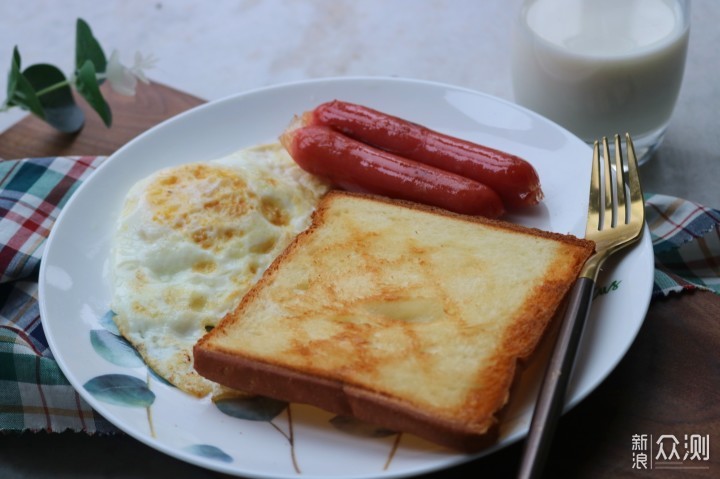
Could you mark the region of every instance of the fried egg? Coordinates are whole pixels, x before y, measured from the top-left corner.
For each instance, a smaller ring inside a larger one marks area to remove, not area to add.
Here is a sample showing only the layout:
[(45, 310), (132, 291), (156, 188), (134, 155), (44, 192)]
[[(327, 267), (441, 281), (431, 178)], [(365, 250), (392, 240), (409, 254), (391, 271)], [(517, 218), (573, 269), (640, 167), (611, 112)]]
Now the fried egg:
[(222, 388), (198, 375), (193, 369), (192, 348), (196, 341), (219, 322), (226, 313), (235, 308), (244, 295), (291, 240), (309, 225), (311, 214), (327, 186), (299, 168), (280, 145), (272, 144), (246, 149), (216, 160), (186, 164), (161, 170), (135, 184), (128, 192), (117, 224), (109, 263), (112, 288), (111, 307), (116, 314), (114, 318), (121, 333), (138, 351), (154, 371), (182, 390), (197, 396), (220, 392)]

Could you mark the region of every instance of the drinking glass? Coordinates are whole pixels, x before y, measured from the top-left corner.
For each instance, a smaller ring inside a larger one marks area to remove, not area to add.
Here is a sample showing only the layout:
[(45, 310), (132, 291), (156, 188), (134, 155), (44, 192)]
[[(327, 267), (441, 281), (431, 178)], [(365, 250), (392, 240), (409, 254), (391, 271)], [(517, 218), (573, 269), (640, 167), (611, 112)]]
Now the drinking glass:
[(681, 86), (690, 32), (689, 0), (525, 0), (522, 4), (514, 30), (512, 54), (512, 71), (513, 91), (516, 102), (533, 110), (563, 126), (585, 141), (590, 143), (599, 137), (628, 132), (632, 135), (640, 163), (647, 161), (660, 144), (670, 120)]

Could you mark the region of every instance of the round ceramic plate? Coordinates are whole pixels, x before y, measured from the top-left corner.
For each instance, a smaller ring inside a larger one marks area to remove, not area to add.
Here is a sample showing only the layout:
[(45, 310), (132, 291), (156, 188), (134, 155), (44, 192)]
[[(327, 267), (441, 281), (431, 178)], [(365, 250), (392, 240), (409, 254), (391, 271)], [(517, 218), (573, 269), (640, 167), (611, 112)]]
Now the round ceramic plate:
[[(262, 403), (234, 404), (223, 412), (211, 400), (193, 398), (157, 378), (141, 363), (127, 357), (110, 318), (107, 260), (114, 227), (123, 199), (132, 184), (160, 168), (193, 161), (214, 159), (244, 147), (275, 140), (294, 116), (327, 100), (342, 99), (382, 110), (447, 133), (519, 155), (536, 166), (546, 196), (543, 203), (529, 212), (507, 218), (519, 223), (561, 233), (584, 235), (591, 155), (589, 146), (552, 122), (511, 103), (470, 90), (442, 84), (393, 78), (342, 78), (301, 82), (251, 91), (198, 107), (149, 130), (112, 155), (76, 192), (62, 212), (47, 243), (40, 273), (41, 319), (54, 356), (71, 383), (92, 407), (123, 431), (158, 450), (191, 463), (224, 473), (255, 477), (396, 477), (418, 474), (451, 466), (478, 457), (449, 451), (408, 435), (393, 434), (301, 405), (278, 407)], [(635, 338), (649, 305), (653, 274), (653, 255), (647, 233), (639, 244), (608, 263), (598, 282), (598, 289), (581, 347), (567, 402), (568, 409), (592, 391), (616, 365)], [(504, 414), (499, 443), (481, 455), (505, 446), (526, 435), (548, 345), (545, 341), (525, 372)]]

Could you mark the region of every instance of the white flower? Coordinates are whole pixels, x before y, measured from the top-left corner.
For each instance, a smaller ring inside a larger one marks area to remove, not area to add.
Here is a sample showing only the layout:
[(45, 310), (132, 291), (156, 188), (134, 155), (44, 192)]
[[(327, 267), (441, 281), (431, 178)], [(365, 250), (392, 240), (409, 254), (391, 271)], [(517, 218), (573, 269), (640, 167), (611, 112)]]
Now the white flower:
[(120, 63), (118, 51), (114, 50), (108, 60), (105, 77), (110, 83), (113, 90), (122, 95), (134, 96), (138, 79), (147, 84), (149, 82), (143, 70), (152, 68), (156, 62), (155, 58), (151, 56), (144, 57), (139, 51), (135, 53), (134, 63), (130, 68)]

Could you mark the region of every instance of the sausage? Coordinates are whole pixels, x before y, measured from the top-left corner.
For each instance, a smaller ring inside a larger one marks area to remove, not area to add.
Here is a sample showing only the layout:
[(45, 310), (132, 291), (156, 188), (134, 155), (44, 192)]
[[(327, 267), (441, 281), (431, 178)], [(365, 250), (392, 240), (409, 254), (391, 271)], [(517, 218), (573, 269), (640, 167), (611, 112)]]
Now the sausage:
[(446, 135), (400, 118), (359, 105), (336, 100), (321, 105), (302, 116), (305, 124), (328, 126), (357, 140), (398, 155), (475, 180), (486, 185), (496, 191), (508, 209), (516, 209), (537, 204), (543, 197), (538, 174), (531, 164), (517, 156), (471, 142)]
[(505, 213), (504, 207), (498, 195), (491, 189), (476, 181), (378, 149), (348, 137), (328, 127), (318, 126), (308, 126), (288, 130), (281, 137), (281, 142), (294, 160), (303, 170), (320, 177), (345, 190), (375, 194), (422, 203), (446, 209), (460, 214), (479, 215), (496, 218)]

